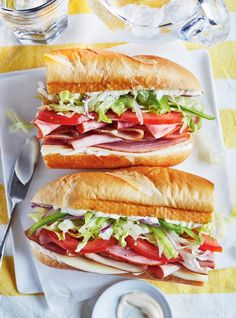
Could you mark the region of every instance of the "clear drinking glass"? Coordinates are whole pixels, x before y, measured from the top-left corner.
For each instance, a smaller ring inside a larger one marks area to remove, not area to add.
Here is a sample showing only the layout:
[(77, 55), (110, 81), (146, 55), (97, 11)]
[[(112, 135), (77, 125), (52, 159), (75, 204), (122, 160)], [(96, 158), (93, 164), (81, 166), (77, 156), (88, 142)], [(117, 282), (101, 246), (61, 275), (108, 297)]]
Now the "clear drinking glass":
[(223, 0), (135, 0), (89, 0), (90, 5), (94, 11), (106, 24), (114, 29), (114, 24), (119, 32), (127, 35), (129, 34), (130, 39), (155, 41), (159, 42), (168, 41), (180, 38), (186, 41), (191, 41), (200, 42), (209, 45), (213, 45), (226, 39), (230, 29), (230, 25), (229, 14), (224, 4)]
[(68, 23), (68, 0), (0, 0), (0, 14), (11, 29), (20, 42), (25, 44), (32, 43), (37, 43), (46, 44), (52, 40), (65, 29)]

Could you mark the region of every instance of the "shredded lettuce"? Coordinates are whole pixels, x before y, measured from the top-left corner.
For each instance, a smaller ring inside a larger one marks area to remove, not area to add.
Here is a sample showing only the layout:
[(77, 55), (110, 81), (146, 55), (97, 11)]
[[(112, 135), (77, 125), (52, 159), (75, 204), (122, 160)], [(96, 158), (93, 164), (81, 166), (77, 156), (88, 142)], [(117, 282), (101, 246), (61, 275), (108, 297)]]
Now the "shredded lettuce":
[(231, 223), (235, 222), (235, 217), (231, 212), (231, 216), (227, 216), (222, 214), (223, 213), (216, 213), (216, 211), (213, 215), (211, 226), (211, 236), (219, 240), (223, 238), (225, 235), (228, 227)]
[(24, 120), (17, 115), (16, 112), (11, 109), (10, 110), (6, 112), (6, 115), (11, 122), (11, 123), (9, 126), (9, 130), (11, 133), (15, 133), (16, 132), (21, 131), (25, 133), (27, 133), (34, 128), (34, 125), (31, 123)]
[(171, 258), (175, 258), (178, 256), (178, 252), (177, 251), (174, 247), (166, 234), (166, 230), (160, 227), (151, 227), (153, 233), (156, 238), (158, 244), (159, 244), (162, 246), (164, 255), (169, 259)]
[(35, 223), (39, 222), (39, 220), (41, 220), (47, 211), (48, 209), (46, 208), (38, 207), (34, 209), (34, 213), (32, 213), (28, 214), (31, 219), (35, 222), (37, 222)]
[(83, 239), (81, 243), (79, 243), (76, 249), (76, 252), (79, 252), (87, 243), (91, 238), (94, 238), (98, 236), (100, 232), (103, 227), (103, 224), (110, 218), (104, 217), (96, 217), (93, 213), (88, 211), (85, 215), (84, 225), (79, 229), (79, 233), (82, 235)]
[(34, 216), (30, 214), (31, 218), (37, 222), (29, 229), (29, 235), (33, 234), (38, 229), (42, 227), (54, 232), (58, 236), (59, 240), (65, 239), (66, 233), (80, 240), (75, 252), (79, 252), (91, 239), (100, 238), (108, 240), (113, 236), (118, 240), (120, 245), (124, 248), (127, 244), (126, 239), (130, 235), (135, 241), (139, 238), (145, 239), (156, 246), (158, 246), (160, 257), (162, 253), (169, 259), (172, 258), (176, 258), (180, 251), (184, 248), (180, 243), (185, 241), (185, 245), (193, 249), (197, 249), (203, 242), (203, 234), (209, 234), (211, 230), (210, 224), (199, 226), (197, 231), (196, 231), (189, 227), (169, 222), (162, 219), (158, 219), (158, 225), (145, 224), (137, 220), (122, 216), (116, 219), (105, 216), (104, 217), (98, 216), (93, 212), (87, 211), (82, 218), (69, 219), (67, 213), (63, 213), (60, 209), (53, 211), (51, 215), (44, 217), (43, 212), (46, 212), (42, 209), (37, 208)]
[(66, 219), (61, 222), (59, 222), (58, 227), (58, 229), (62, 231), (64, 234), (68, 232), (68, 230), (74, 229), (75, 227), (75, 225), (73, 221), (69, 219)]
[(164, 220), (161, 220), (159, 221), (163, 228), (164, 228), (167, 230), (171, 230), (177, 233), (178, 234), (182, 234), (186, 233), (187, 234), (197, 242), (200, 244), (203, 243), (203, 238), (201, 234), (201, 232), (197, 234), (191, 229), (180, 225), (169, 223)]
[(120, 218), (116, 220), (112, 226), (113, 232), (114, 237), (120, 242), (121, 246), (126, 246), (126, 237), (130, 235), (136, 240), (140, 235), (149, 233), (149, 228), (147, 225), (138, 223), (134, 221), (129, 220), (126, 218)]
[(48, 216), (41, 218), (38, 222), (34, 223), (32, 227), (29, 229), (28, 233), (29, 237), (31, 235), (40, 228), (45, 225), (51, 224), (51, 223), (56, 221), (69, 214), (65, 213), (62, 213), (58, 210), (54, 213)]
[[(174, 96), (176, 97), (160, 94), (159, 90), (145, 90), (131, 91), (128, 90), (124, 91), (113, 91), (89, 93), (79, 94), (81, 93), (74, 94), (67, 91), (62, 91), (59, 95), (49, 96), (49, 103), (48, 108), (57, 112), (64, 113), (66, 117), (68, 112), (77, 113), (84, 113), (86, 109), (90, 112), (96, 112), (98, 115), (98, 121), (109, 123), (113, 122), (106, 114), (110, 109), (119, 116), (129, 109), (135, 112), (134, 103), (136, 102), (140, 108), (144, 111), (152, 112), (158, 114), (164, 114), (174, 110), (183, 113), (184, 127), (189, 127), (190, 131), (195, 131), (200, 128), (202, 118), (210, 120), (214, 119), (214, 116), (208, 115), (203, 111), (203, 107), (199, 102), (198, 98), (196, 97)], [(58, 100), (58, 103), (50, 103), (50, 100)], [(199, 120), (195, 120), (196, 116)]]
[(129, 109), (133, 109), (134, 107), (133, 105), (134, 99), (135, 98), (129, 95), (122, 95), (115, 101), (111, 107), (112, 111), (118, 115), (119, 116), (124, 112)]

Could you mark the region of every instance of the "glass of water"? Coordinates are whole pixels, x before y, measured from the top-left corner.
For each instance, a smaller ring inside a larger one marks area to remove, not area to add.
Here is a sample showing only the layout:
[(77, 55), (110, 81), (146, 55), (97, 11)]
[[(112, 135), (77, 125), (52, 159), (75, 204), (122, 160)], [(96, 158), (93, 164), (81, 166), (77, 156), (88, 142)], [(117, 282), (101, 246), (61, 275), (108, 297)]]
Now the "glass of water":
[[(100, 18), (107, 17), (102, 21), (111, 26), (112, 14), (116, 25), (121, 29), (117, 32), (127, 36), (129, 40), (164, 42), (173, 40), (180, 38), (186, 41), (200, 42), (206, 45), (213, 45), (226, 39), (230, 29), (230, 25), (229, 14), (224, 4), (223, 0), (135, 0), (88, 0), (91, 6)], [(102, 8), (107, 11), (105, 15)], [(108, 21), (107, 16), (110, 20)]]
[(0, 0), (0, 14), (11, 29), (19, 41), (24, 44), (36, 43), (45, 44), (52, 40), (65, 29), (68, 23), (68, 0)]

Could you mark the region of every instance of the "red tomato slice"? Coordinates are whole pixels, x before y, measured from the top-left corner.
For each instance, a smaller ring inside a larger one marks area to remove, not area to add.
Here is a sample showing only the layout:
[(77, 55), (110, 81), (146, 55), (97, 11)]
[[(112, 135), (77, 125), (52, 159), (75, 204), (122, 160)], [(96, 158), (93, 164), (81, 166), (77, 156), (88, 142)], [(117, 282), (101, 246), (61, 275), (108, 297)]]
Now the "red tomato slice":
[(40, 110), (37, 119), (38, 119), (47, 123), (59, 124), (64, 125), (75, 125), (80, 124), (85, 121), (88, 121), (89, 119), (86, 115), (82, 114), (74, 114), (73, 116), (69, 117), (64, 116), (62, 115), (58, 115), (56, 112), (48, 110)]
[(180, 128), (182, 127), (177, 128), (174, 132), (173, 130), (173, 132), (168, 134), (164, 136), (164, 138), (169, 139), (177, 139), (185, 137), (185, 138), (188, 137), (189, 139), (190, 135), (188, 132), (188, 127), (185, 128), (181, 134), (180, 132)]
[(204, 239), (204, 243), (198, 248), (203, 251), (221, 252), (222, 252), (222, 248), (219, 243), (218, 243), (216, 239), (209, 237), (211, 236), (203, 235)]
[(129, 235), (126, 239), (127, 244), (129, 245), (131, 249), (144, 256), (148, 258), (160, 261), (162, 263), (166, 263), (175, 262), (180, 259), (178, 258), (167, 259), (162, 253), (162, 255), (161, 257), (159, 257), (159, 252), (158, 247), (155, 246), (148, 242), (147, 240), (143, 239), (139, 239), (135, 240), (130, 236)]
[(98, 239), (94, 239), (93, 241), (89, 241), (86, 245), (80, 252), (81, 253), (96, 253), (105, 251), (107, 247), (108, 247), (112, 246), (116, 244), (116, 239), (114, 238), (112, 238), (108, 240)]
[[(43, 229), (40, 231), (47, 231), (48, 236), (51, 240), (53, 242), (62, 248), (68, 251), (73, 252), (75, 251), (80, 241), (74, 238), (67, 234), (65, 235), (66, 239), (64, 240), (59, 240), (57, 236), (54, 232), (46, 230), (47, 229)], [(81, 253), (96, 253), (105, 251), (105, 249), (109, 246), (116, 244), (116, 242), (115, 238), (111, 238), (110, 240), (96, 239), (93, 240), (88, 242), (84, 248), (79, 252)]]
[[(160, 115), (153, 113), (146, 112), (142, 112), (144, 123), (145, 124), (154, 124), (152, 125), (159, 124), (174, 124), (181, 123), (183, 118), (183, 115), (179, 112), (171, 112), (164, 114)], [(123, 121), (131, 122), (132, 123), (139, 124), (139, 121), (137, 117), (135, 112), (129, 111), (125, 111), (119, 118), (118, 116), (118, 120)]]

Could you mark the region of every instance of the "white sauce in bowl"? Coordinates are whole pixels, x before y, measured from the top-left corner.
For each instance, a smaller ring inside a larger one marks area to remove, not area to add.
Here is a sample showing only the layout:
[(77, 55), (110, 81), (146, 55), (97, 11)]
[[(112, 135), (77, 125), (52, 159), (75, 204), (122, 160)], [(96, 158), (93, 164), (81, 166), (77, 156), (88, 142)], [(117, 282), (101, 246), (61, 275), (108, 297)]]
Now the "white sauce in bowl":
[(131, 317), (129, 311), (130, 313), (131, 306), (138, 307), (141, 311), (143, 313), (143, 317), (152, 318), (164, 318), (164, 313), (161, 307), (157, 301), (152, 297), (148, 294), (143, 292), (131, 292), (133, 293), (126, 294), (121, 297), (117, 307), (117, 318), (126, 318)]

